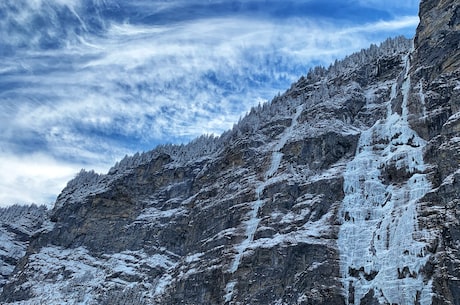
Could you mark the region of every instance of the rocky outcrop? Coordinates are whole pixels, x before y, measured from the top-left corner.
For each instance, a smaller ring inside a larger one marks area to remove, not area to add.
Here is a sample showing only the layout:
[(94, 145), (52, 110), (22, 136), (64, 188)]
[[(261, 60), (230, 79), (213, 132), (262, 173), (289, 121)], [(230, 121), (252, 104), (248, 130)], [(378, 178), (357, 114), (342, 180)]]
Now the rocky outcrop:
[(32, 236), (39, 233), (41, 228), (46, 227), (47, 209), (43, 206), (38, 206), (34, 205), (28, 206), (14, 205), (7, 208), (0, 208), (0, 290), (5, 284), (9, 277), (13, 272), (19, 261), (25, 254)]
[(458, 201), (460, 197), (459, 132), (458, 6), (455, 1), (426, 1), (421, 2), (421, 20), (413, 48), (409, 40), (399, 37), (352, 55), (328, 68), (316, 68), (271, 102), (254, 109), (230, 131), (217, 138), (200, 138), (186, 146), (162, 146), (150, 152), (124, 159), (105, 175), (82, 171), (62, 192), (42, 230), (28, 236), (29, 246), (4, 285), (0, 301), (7, 304), (60, 304), (64, 301), (76, 304), (459, 304), (460, 237)]

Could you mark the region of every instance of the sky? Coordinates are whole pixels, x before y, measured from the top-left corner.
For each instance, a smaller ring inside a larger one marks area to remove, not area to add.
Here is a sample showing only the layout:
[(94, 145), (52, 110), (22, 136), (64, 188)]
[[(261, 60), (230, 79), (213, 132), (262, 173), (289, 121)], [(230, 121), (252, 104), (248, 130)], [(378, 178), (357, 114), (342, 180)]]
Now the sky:
[(419, 1), (381, 0), (160, 0), (3, 0), (0, 4), (0, 207), (22, 202), (52, 205), (67, 182), (83, 168), (105, 174), (116, 161), (136, 152), (149, 151), (159, 144), (172, 143), (185, 143), (202, 134), (219, 135), (230, 128), (254, 106), (270, 100), (287, 89), (311, 68), (318, 65), (327, 66), (335, 60), (394, 36), (403, 35), (412, 39), (419, 20), (417, 16)]

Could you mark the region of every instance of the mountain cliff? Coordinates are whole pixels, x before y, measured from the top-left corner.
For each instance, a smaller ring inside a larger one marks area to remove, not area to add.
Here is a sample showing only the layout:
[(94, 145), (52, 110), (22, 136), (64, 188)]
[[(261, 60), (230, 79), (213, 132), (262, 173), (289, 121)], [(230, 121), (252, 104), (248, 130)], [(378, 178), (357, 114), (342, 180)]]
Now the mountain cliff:
[[(231, 130), (216, 138), (204, 136), (182, 146), (167, 145), (122, 160), (105, 175), (82, 171), (61, 192), (52, 210), (35, 217), (20, 249), (4, 277), (0, 302), (7, 304), (360, 304), (460, 304), (460, 227), (459, 223), (460, 177), (460, 30), (459, 4), (453, 0), (423, 0), (420, 5), (420, 24), (413, 42), (399, 36), (350, 56), (326, 68), (316, 67), (271, 102), (255, 108)], [(0, 257), (5, 262), (12, 254)]]

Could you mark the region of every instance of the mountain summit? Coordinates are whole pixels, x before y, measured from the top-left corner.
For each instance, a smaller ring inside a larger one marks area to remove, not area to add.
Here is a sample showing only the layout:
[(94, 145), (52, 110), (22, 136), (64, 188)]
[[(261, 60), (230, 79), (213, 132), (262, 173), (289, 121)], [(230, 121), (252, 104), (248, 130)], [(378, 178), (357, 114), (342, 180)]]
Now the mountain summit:
[[(229, 131), (218, 137), (203, 136), (184, 146), (166, 145), (122, 160), (105, 175), (82, 171), (63, 190), (47, 217), (40, 208), (3, 211), (17, 226), (2, 222), (2, 274), (0, 302), (7, 304), (287, 304), (343, 305), (407, 304), (420, 305), (460, 304), (460, 68), (460, 9), (458, 1), (423, 0), (420, 5), (420, 24), (413, 42), (400, 36), (350, 56), (326, 68), (316, 67), (271, 102), (255, 108)], [(5, 251), (14, 244), (18, 251)]]

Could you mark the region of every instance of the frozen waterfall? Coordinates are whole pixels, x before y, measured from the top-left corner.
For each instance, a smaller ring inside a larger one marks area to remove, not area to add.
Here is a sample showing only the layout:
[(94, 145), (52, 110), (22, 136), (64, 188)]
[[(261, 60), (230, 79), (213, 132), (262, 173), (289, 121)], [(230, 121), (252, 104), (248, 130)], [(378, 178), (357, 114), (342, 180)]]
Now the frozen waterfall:
[[(431, 304), (431, 283), (426, 281), (420, 273), (421, 268), (427, 263), (428, 256), (425, 252), (426, 245), (423, 241), (423, 235), (428, 233), (420, 231), (417, 222), (417, 203), (431, 188), (426, 176), (422, 153), (425, 142), (410, 127), (408, 121), (408, 100), (411, 83), (409, 72), (410, 60), (407, 54), (404, 76), (401, 84), (394, 84), (388, 106), (388, 113), (386, 119), (380, 120), (372, 127), (361, 134), (354, 159), (348, 164), (344, 177), (344, 190), (345, 196), (340, 211), (341, 225), (338, 239), (341, 273), (347, 304), (359, 305), (363, 297), (373, 295), (380, 303), (401, 304), (417, 304), (426, 305)], [(398, 91), (402, 94), (401, 115), (392, 111), (392, 103), (396, 100)], [(388, 176), (388, 171), (394, 172), (396, 177)]]

